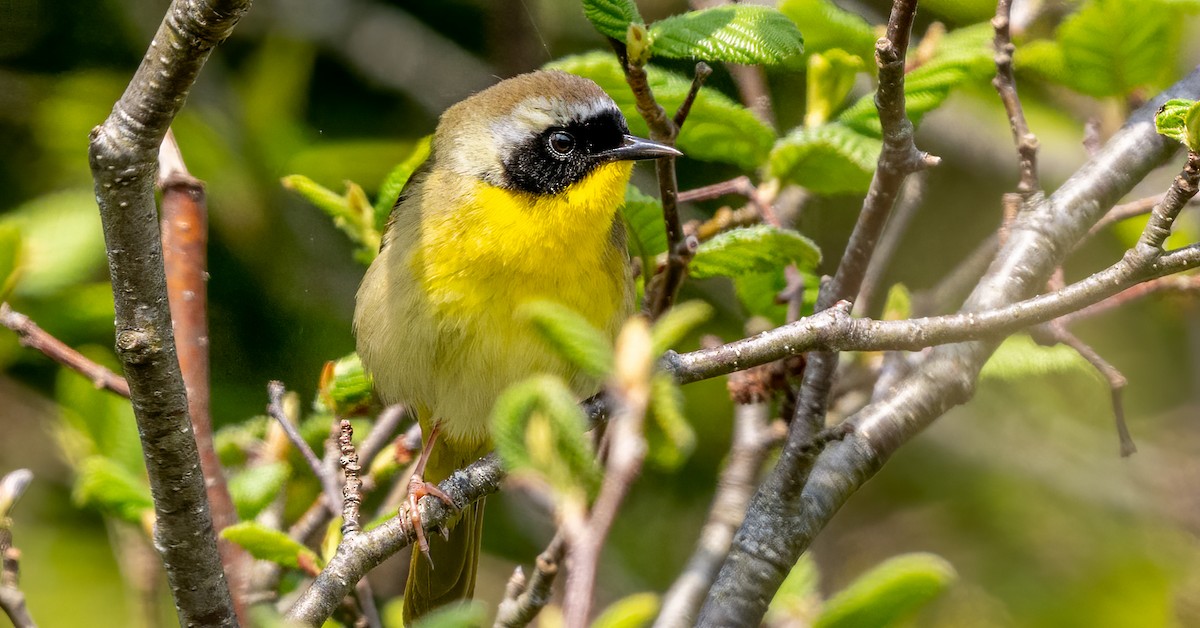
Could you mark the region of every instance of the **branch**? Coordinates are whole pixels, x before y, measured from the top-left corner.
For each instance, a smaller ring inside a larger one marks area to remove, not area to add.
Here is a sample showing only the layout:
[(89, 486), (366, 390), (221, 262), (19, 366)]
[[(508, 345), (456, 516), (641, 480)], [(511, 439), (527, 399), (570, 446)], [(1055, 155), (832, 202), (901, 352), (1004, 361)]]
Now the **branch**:
[[(214, 528), (216, 533), (237, 522), (237, 516), (214, 445), (210, 408), (209, 333), (207, 319), (207, 254), (208, 224), (205, 186), (201, 181), (190, 174), (172, 132), (168, 130), (159, 150), (158, 186), (162, 192), (162, 241), (170, 312), (177, 343), (180, 366), (187, 392), (189, 414), (205, 480)], [(235, 608), (242, 624), (249, 620), (242, 599), (245, 585), (243, 574), (249, 565), (250, 556), (236, 544), (220, 538), (218, 545), (225, 574), (229, 580)]]
[(124, 378), (97, 364), (42, 329), (27, 316), (14, 310), (6, 303), (0, 301), (0, 324), (18, 334), (22, 345), (38, 351), (58, 363), (84, 375), (98, 388), (107, 389), (128, 399), (130, 393), (128, 384)]
[(1015, 48), (1011, 40), (1010, 25), (1010, 17), (1012, 0), (999, 0), (992, 24), (995, 32), (994, 41), (996, 73), (993, 83), (1005, 107), (1018, 153), (1020, 174), (1017, 190), (1021, 196), (1027, 198), (1039, 189), (1037, 166), (1037, 154), (1039, 146), (1037, 138), (1029, 129), (1017, 91), (1013, 67), (1013, 56)]
[(0, 607), (13, 623), (14, 628), (37, 628), (26, 606), (24, 594), (19, 587), (19, 565), (20, 551), (13, 546), (12, 539), (10, 511), (33, 479), (32, 473), (26, 469), (18, 469), (7, 474), (0, 482)]
[(506, 594), (497, 611), (497, 617), (492, 628), (522, 628), (528, 625), (545, 606), (550, 601), (551, 587), (560, 567), (566, 548), (565, 539), (560, 533), (555, 536), (545, 550), (537, 557), (533, 574), (527, 580), (521, 567), (517, 566), (506, 588)]
[[(792, 478), (783, 488), (800, 493), (798, 498), (784, 505), (756, 499), (735, 541), (735, 546), (705, 606), (723, 617), (702, 616), (702, 622), (743, 625), (756, 623), (786, 573), (846, 500), (884, 464), (891, 454), (944, 412), (970, 398), (978, 372), (995, 347), (995, 343), (978, 341), (936, 347), (911, 375), (896, 385), (890, 394), (870, 404), (849, 419), (855, 433), (821, 451), (807, 475)], [(1156, 108), (1168, 97), (1196, 97), (1200, 92), (1200, 71), (1196, 71), (1135, 114), (1128, 125), (1052, 196), (1031, 205), (1017, 220), (996, 261), (963, 306), (968, 312), (999, 308), (1026, 298), (1040, 289), (1073, 245), (1111, 204), (1178, 148), (1156, 134), (1152, 120)], [(1189, 258), (1187, 266), (1200, 263), (1200, 247), (1193, 246), (1162, 256), (1151, 264), (1151, 275), (1163, 263)]]
[(340, 509), (342, 494), (332, 474), (328, 472), (322, 460), (318, 458), (302, 437), (284, 407), (284, 397), (286, 390), (282, 382), (270, 381), (268, 385), (269, 402), (267, 408), (268, 413), (283, 429), (289, 440), (298, 451), (322, 486), (326, 510), (333, 516), (340, 516), (342, 513)]
[(196, 445), (188, 416), (187, 397), (177, 357), (168, 304), (162, 249), (154, 197), (157, 150), (212, 49), (226, 38), (249, 5), (249, 0), (174, 0), (130, 84), (106, 121), (91, 132), (89, 156), (106, 242), (114, 295), (118, 354), (129, 382), (131, 399), (143, 447), (156, 515), (155, 546), (160, 549), (181, 625), (229, 626), (237, 623), (219, 556)]

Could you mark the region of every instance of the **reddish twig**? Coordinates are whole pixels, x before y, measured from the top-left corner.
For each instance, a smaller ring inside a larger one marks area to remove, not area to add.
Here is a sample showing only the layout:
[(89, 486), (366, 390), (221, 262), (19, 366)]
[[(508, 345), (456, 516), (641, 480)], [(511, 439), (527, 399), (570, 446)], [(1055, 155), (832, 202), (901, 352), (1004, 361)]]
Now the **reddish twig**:
[(92, 381), (97, 388), (105, 389), (127, 398), (130, 396), (129, 386), (125, 379), (106, 368), (95, 363), (42, 329), (27, 316), (14, 310), (6, 303), (0, 302), (0, 324), (18, 334), (22, 345), (38, 351), (54, 361), (80, 373)]
[[(189, 173), (172, 132), (168, 131), (159, 149), (159, 171), (157, 183), (162, 192), (161, 227), (168, 298), (180, 366), (187, 392), (189, 414), (197, 446), (215, 531), (219, 534), (221, 530), (237, 522), (237, 516), (213, 442), (213, 432), (210, 411), (210, 383), (209, 340), (207, 318), (207, 242), (208, 236), (206, 196), (204, 184)], [(237, 544), (220, 539), (219, 550), (236, 611), (242, 624), (248, 621), (242, 593), (245, 584), (242, 577), (248, 565), (249, 556)]]

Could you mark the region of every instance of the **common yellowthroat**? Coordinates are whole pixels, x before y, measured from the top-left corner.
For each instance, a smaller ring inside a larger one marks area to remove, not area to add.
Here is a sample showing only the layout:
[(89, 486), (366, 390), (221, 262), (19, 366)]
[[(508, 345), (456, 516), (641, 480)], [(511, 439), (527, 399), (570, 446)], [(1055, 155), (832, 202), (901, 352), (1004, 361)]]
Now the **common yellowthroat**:
[[(614, 336), (632, 309), (634, 291), (625, 245), (625, 229), (618, 214), (633, 167), (630, 161), (680, 155), (674, 148), (631, 136), (623, 115), (611, 99), (592, 81), (557, 71), (539, 71), (507, 79), (454, 105), (442, 115), (433, 138), (431, 157), (406, 185), (393, 210), (380, 251), (359, 288), (354, 322), (359, 356), (374, 378), (377, 393), (386, 402), (407, 403), (416, 413), (426, 438), (409, 494), (412, 505), (425, 493), (446, 499), (433, 484), (491, 449), (487, 419), (494, 401), (507, 386), (535, 373), (561, 374), (581, 397), (596, 392), (599, 384), (559, 357), (514, 313), (523, 303), (540, 298), (556, 301), (586, 316), (592, 324)], [(472, 596), (478, 559), (483, 503), (468, 507), (448, 539), (425, 539), (416, 520), (424, 560), (414, 550), (405, 591), (404, 616), (411, 620), (443, 604)]]

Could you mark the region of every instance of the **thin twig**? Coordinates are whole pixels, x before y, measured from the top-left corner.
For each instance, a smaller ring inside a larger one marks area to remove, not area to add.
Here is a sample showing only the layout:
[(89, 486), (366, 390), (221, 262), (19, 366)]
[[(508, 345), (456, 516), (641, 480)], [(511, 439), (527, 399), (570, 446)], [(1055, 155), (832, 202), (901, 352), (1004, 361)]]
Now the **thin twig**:
[(345, 475), (345, 482), (342, 491), (342, 515), (343, 519), (342, 530), (343, 535), (356, 533), (360, 530), (359, 517), (359, 509), (362, 501), (360, 472), (359, 457), (352, 442), (353, 434), (353, 428), (348, 420), (342, 419), (339, 424), (340, 434), (338, 442), (340, 450), (339, 463)]
[(891, 262), (895, 255), (911, 221), (923, 204), (926, 178), (923, 172), (918, 172), (904, 182), (896, 208), (888, 219), (861, 284), (855, 304), (855, 312), (866, 316), (871, 311), (885, 273), (891, 266)]
[(0, 607), (12, 622), (15, 628), (37, 628), (26, 605), (24, 594), (19, 585), (19, 567), (20, 551), (13, 546), (12, 523), (9, 514), (12, 508), (32, 481), (33, 475), (28, 469), (19, 469), (6, 474), (0, 482)]
[(688, 202), (708, 200), (731, 194), (738, 194), (751, 199), (756, 190), (749, 176), (742, 175), (732, 179), (693, 189), (680, 192), (677, 196), (678, 202)]
[(493, 628), (522, 628), (528, 625), (550, 601), (552, 585), (558, 573), (566, 548), (565, 539), (561, 532), (556, 534), (543, 552), (537, 556), (533, 573), (527, 579), (520, 565), (516, 568), (507, 585), (504, 599), (499, 606)]
[(98, 388), (105, 389), (127, 398), (130, 396), (129, 386), (125, 379), (106, 368), (95, 363), (42, 329), (27, 316), (14, 310), (6, 303), (0, 301), (0, 324), (18, 334), (22, 345), (38, 351), (52, 360), (85, 376)]
[(1164, 276), (1134, 285), (1111, 296), (1081, 309), (1069, 313), (1057, 319), (1069, 326), (1080, 320), (1094, 317), (1108, 312), (1137, 300), (1160, 293), (1200, 293), (1200, 274)]
[(653, 358), (650, 354), (650, 329), (645, 319), (634, 317), (627, 322), (617, 340), (614, 377), (608, 389), (613, 411), (606, 434), (608, 442), (604, 479), (586, 521), (580, 530), (568, 520), (564, 528), (571, 567), (568, 573), (563, 607), (564, 623), (567, 628), (583, 628), (589, 624), (595, 589), (595, 581), (600, 552), (623, 501), (642, 468), (647, 448), (643, 430), (653, 368)]
[(694, 69), (694, 76), (688, 92), (685, 98), (677, 110), (673, 118), (676, 135), (681, 130), (690, 112), (692, 106), (704, 83), (711, 74), (713, 69), (702, 61), (697, 63)]
[(1008, 116), (1015, 144), (1018, 152), (1020, 175), (1017, 191), (1026, 198), (1039, 190), (1037, 167), (1037, 155), (1039, 144), (1035, 135), (1030, 131), (1017, 90), (1013, 68), (1013, 56), (1015, 48), (1011, 40), (1010, 26), (1011, 0), (999, 0), (992, 24), (995, 33), (994, 37), (995, 63), (997, 71), (993, 84), (1003, 103)]
[(290, 417), (284, 407), (284, 396), (287, 390), (280, 381), (272, 381), (267, 384), (269, 401), (267, 408), (268, 415), (277, 421), (323, 487), (326, 509), (334, 516), (341, 516), (341, 492), (334, 477), (305, 441)]

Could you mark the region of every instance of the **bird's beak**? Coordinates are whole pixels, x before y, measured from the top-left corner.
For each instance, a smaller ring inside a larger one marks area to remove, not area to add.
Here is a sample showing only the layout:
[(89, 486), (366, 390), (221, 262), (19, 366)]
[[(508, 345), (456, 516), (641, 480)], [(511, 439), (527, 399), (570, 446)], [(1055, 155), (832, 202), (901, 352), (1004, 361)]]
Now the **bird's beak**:
[(622, 143), (619, 147), (597, 154), (599, 158), (606, 161), (627, 160), (641, 160), (672, 156), (677, 157), (682, 156), (683, 153), (668, 145), (626, 134)]

